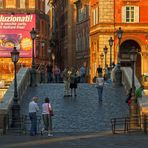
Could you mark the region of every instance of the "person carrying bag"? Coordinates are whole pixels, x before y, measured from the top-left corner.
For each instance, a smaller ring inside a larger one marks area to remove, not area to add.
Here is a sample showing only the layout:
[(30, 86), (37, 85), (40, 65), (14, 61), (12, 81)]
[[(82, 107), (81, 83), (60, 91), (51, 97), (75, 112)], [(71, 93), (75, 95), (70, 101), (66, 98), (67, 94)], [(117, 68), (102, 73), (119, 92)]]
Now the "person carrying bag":
[(47, 132), (48, 134), (48, 136), (53, 136), (52, 133), (52, 121), (53, 111), (51, 106), (50, 101), (48, 97), (47, 98), (46, 96), (45, 101), (42, 105), (42, 114), (44, 126), (44, 130), (43, 128), (41, 134), (43, 134), (43, 132)]

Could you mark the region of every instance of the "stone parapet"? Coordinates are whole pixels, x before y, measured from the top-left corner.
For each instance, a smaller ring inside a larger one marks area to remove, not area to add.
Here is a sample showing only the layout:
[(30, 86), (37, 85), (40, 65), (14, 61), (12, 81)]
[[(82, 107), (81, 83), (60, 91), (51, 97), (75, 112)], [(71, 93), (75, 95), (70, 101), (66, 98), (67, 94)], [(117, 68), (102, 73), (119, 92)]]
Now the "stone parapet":
[[(8, 114), (11, 115), (11, 107), (13, 103), (14, 91), (14, 79), (13, 81), (8, 89), (5, 94), (2, 101), (0, 103), (0, 129), (4, 129), (3, 130), (5, 134), (6, 128), (8, 123), (6, 122), (6, 118)], [(27, 88), (30, 84), (30, 76), (29, 69), (27, 68), (21, 68), (17, 74), (17, 87), (19, 102), (21, 102), (23, 96)]]

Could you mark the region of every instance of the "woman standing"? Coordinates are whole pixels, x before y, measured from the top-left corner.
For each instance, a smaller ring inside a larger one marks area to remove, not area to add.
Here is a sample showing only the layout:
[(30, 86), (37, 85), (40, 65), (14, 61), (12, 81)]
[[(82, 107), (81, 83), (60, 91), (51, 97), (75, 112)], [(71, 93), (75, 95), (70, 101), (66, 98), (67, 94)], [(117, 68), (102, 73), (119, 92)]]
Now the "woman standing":
[[(51, 135), (52, 131), (52, 119), (51, 115), (52, 117), (51, 111), (52, 113), (52, 109), (49, 98), (47, 97), (46, 96), (45, 101), (42, 105), (42, 114), (44, 126), (44, 131), (48, 132), (48, 136), (52, 136), (52, 133)], [(43, 130), (42, 131), (43, 133)]]
[(101, 75), (100, 73), (96, 79), (96, 87), (98, 92), (98, 96), (99, 102), (102, 101), (102, 96), (104, 84), (104, 77), (103, 79), (102, 74)]

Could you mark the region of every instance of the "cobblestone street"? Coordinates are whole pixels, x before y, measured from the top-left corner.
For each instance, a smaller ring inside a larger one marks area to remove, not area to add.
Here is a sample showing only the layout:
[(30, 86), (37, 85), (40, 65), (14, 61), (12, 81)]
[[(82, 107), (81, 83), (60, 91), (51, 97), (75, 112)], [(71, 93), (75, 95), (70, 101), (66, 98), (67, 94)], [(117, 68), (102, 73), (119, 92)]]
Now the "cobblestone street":
[[(41, 105), (44, 101), (44, 98), (48, 96), (50, 98), (52, 106), (53, 106), (54, 113), (53, 122), (53, 129), (54, 133), (77, 133), (102, 131), (111, 130), (110, 119), (114, 117), (122, 117), (128, 115), (128, 107), (125, 101), (126, 96), (123, 87), (115, 87), (110, 84), (106, 83), (104, 88), (103, 97), (103, 102), (99, 105), (98, 100), (97, 91), (94, 85), (95, 84), (79, 84), (77, 91), (77, 97), (70, 97), (64, 98), (63, 95), (63, 90), (64, 86), (62, 83), (58, 84), (56, 83), (52, 83), (54, 84), (39, 84), (38, 87), (33, 88), (29, 88), (24, 96), (23, 102), (21, 103), (22, 113), (28, 115), (28, 105), (33, 96), (37, 96), (41, 99), (39, 99), (39, 105), (41, 110)], [(38, 114), (41, 115), (41, 112)]]

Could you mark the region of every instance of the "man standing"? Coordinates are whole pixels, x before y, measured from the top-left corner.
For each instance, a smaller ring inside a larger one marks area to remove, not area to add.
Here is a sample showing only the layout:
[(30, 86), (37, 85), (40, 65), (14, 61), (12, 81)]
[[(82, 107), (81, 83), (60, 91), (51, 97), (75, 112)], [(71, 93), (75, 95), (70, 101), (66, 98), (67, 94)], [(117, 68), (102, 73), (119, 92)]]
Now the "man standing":
[(70, 96), (70, 75), (71, 73), (68, 67), (66, 67), (63, 72), (63, 76), (64, 88), (64, 97), (66, 97)]
[(37, 103), (38, 98), (37, 97), (33, 97), (31, 102), (29, 104), (29, 115), (31, 122), (30, 136), (35, 136), (37, 133), (37, 115), (36, 115), (39, 110), (39, 107)]

